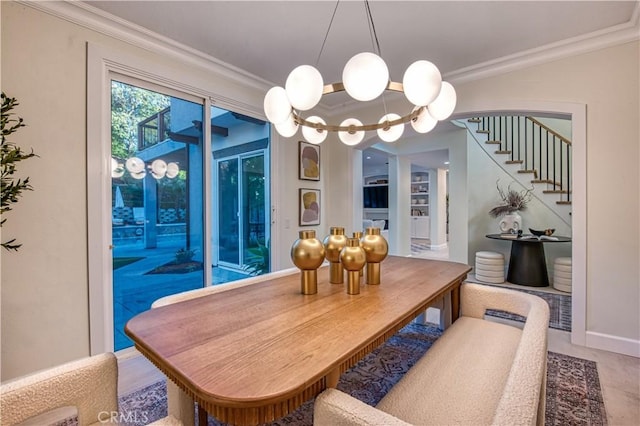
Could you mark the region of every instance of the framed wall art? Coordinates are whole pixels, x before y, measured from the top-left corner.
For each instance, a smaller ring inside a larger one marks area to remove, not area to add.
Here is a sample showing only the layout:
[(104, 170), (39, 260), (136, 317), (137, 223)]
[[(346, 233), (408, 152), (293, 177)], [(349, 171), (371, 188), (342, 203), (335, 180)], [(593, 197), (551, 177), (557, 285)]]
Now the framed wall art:
[(299, 226), (312, 226), (320, 224), (320, 190), (315, 189), (299, 188)]
[(303, 141), (299, 141), (299, 154), (298, 158), (299, 162), (299, 179), (303, 180), (320, 181), (320, 146), (308, 143)]

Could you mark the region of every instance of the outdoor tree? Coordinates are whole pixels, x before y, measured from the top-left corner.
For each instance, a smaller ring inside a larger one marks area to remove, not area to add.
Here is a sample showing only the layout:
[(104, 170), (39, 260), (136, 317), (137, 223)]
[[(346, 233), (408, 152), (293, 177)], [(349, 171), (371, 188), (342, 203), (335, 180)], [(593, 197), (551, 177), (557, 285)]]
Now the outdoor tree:
[[(124, 160), (136, 155), (138, 150), (138, 124), (170, 106), (170, 97), (153, 91), (112, 80), (111, 91), (111, 146), (112, 156)], [(142, 206), (142, 182), (126, 174), (119, 179), (125, 202), (130, 206)], [(184, 192), (184, 178), (178, 179), (182, 187), (173, 183), (163, 191), (167, 194)], [(159, 184), (164, 187), (164, 181)], [(160, 135), (161, 139), (166, 135)]]
[(158, 113), (170, 105), (170, 97), (162, 94), (116, 81), (112, 81), (111, 99), (112, 123), (111, 129), (112, 143), (112, 156), (123, 159), (127, 159), (135, 154), (137, 150), (138, 132), (138, 123)]
[[(9, 98), (3, 91), (1, 95), (2, 100), (1, 115), (1, 190), (2, 194), (0, 214), (4, 216), (0, 221), (0, 226), (4, 225), (6, 221), (4, 214), (12, 209), (12, 205), (17, 203), (23, 191), (29, 191), (33, 189), (27, 176), (24, 180), (14, 176), (17, 170), (17, 163), (28, 159), (35, 156), (32, 149), (29, 153), (24, 152), (20, 147), (7, 140), (8, 136), (14, 133), (20, 128), (25, 126), (22, 118), (16, 116), (11, 111), (19, 104), (15, 98)], [(21, 246), (21, 244), (17, 244), (15, 238), (0, 244), (4, 249), (17, 251)]]

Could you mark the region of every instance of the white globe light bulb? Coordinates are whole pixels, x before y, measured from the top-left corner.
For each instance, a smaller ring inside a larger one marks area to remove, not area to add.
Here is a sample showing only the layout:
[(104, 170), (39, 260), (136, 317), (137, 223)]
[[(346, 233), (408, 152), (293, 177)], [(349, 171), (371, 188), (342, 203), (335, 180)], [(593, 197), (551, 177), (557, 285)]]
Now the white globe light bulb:
[(151, 171), (154, 178), (159, 179), (163, 178), (166, 174), (167, 170), (167, 166), (166, 162), (160, 159), (157, 159), (152, 162), (151, 167)]
[(351, 97), (359, 101), (369, 101), (374, 99), (384, 92), (389, 82), (389, 71), (383, 59), (373, 53), (367, 52), (363, 52), (354, 56), (348, 61), (343, 70), (342, 78), (345, 90)]
[(410, 65), (405, 72), (403, 79), (403, 88), (405, 95), (410, 102), (418, 106), (426, 106), (436, 99), (441, 89), (442, 81), (441, 73), (435, 65), (429, 61), (423, 60), (419, 60)]
[(118, 162), (117, 160), (112, 157), (111, 160), (111, 174), (112, 178), (119, 178), (123, 176), (124, 174), (124, 169), (123, 164), (119, 163)]
[(132, 174), (139, 173), (144, 171), (144, 163), (140, 158), (136, 157), (130, 157), (132, 158), (127, 159), (125, 163), (125, 166), (128, 171)]
[(428, 105), (428, 113), (434, 118), (438, 120), (443, 120), (449, 117), (455, 109), (457, 98), (454, 87), (449, 82), (443, 82), (441, 90), (437, 98), (433, 102)]
[(179, 173), (179, 168), (178, 164), (174, 162), (171, 162), (167, 164), (166, 176), (171, 179), (175, 178)]
[(138, 180), (142, 179), (146, 176), (146, 172), (147, 171), (143, 170), (140, 172), (135, 172), (131, 173), (131, 175), (134, 179), (138, 179)]
[[(339, 131), (338, 134), (339, 139), (346, 145), (350, 146), (354, 146), (360, 143), (364, 139), (365, 132), (361, 130), (357, 131)], [(362, 122), (354, 118), (348, 118), (341, 123), (339, 127), (358, 126), (362, 126)]]
[[(306, 141), (312, 144), (319, 144), (323, 142), (326, 138), (328, 134), (327, 130), (323, 130), (305, 126), (302, 126), (302, 132), (303, 136)], [(317, 116), (311, 116), (306, 119), (308, 122), (317, 123), (325, 125), (326, 123), (323, 119)]]
[(274, 124), (276, 130), (281, 136), (286, 137), (292, 137), (297, 132), (299, 125), (295, 121), (292, 113), (289, 113), (288, 119), (283, 122)]
[(319, 71), (311, 65), (302, 65), (295, 68), (289, 75), (286, 81), (285, 90), (289, 101), (294, 108), (304, 111), (308, 110), (316, 106), (322, 97), (323, 89), (323, 79)]
[(273, 123), (278, 124), (286, 121), (290, 113), (292, 108), (286, 93), (285, 89), (279, 86), (277, 86), (270, 89), (266, 94), (264, 100), (264, 110), (268, 120)]
[[(377, 133), (381, 140), (388, 142), (394, 142), (398, 140), (402, 135), (404, 130), (404, 124), (400, 123), (389, 127), (378, 129)], [(380, 119), (378, 123), (381, 124), (385, 122), (393, 121), (401, 118), (398, 114), (391, 113), (387, 114)]]
[(413, 111), (415, 111), (420, 108), (422, 109), (418, 116), (411, 121), (411, 125), (416, 132), (421, 133), (427, 133), (433, 129), (436, 125), (438, 121), (430, 115), (426, 107), (416, 106)]

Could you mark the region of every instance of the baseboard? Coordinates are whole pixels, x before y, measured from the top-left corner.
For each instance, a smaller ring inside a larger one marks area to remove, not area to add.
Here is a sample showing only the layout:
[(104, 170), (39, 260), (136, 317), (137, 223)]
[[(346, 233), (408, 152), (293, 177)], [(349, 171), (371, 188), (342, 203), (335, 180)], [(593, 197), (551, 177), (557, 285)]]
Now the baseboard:
[(598, 349), (640, 358), (640, 340), (635, 340), (622, 337), (589, 331), (586, 331), (586, 347)]

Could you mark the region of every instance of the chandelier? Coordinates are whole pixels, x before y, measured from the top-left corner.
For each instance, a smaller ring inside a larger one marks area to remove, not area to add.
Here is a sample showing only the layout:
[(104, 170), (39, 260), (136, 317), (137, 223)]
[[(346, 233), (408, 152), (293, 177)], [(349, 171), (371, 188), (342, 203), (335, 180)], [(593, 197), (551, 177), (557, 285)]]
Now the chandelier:
[[(456, 92), (451, 84), (443, 80), (440, 71), (431, 61), (419, 60), (410, 65), (404, 73), (402, 82), (395, 82), (390, 80), (388, 68), (381, 56), (379, 44), (368, 1), (364, 0), (374, 52), (363, 52), (355, 55), (346, 64), (342, 73), (342, 81), (325, 85), (321, 73), (312, 65), (301, 65), (292, 70), (286, 80), (285, 87), (275, 86), (266, 93), (264, 100), (264, 110), (268, 120), (273, 124), (279, 134), (284, 137), (293, 137), (301, 126), (304, 140), (313, 144), (320, 144), (325, 140), (329, 132), (338, 132), (339, 139), (346, 145), (355, 146), (363, 140), (366, 131), (376, 131), (380, 139), (386, 142), (395, 142), (403, 135), (405, 123), (410, 123), (415, 132), (426, 133), (433, 129), (438, 122), (447, 118), (452, 114), (456, 104)], [(355, 118), (347, 118), (338, 125), (328, 124), (318, 115), (303, 116), (302, 111), (310, 111), (319, 103), (323, 95), (345, 91), (351, 98), (362, 102), (373, 101), (382, 95), (385, 113), (377, 123), (365, 124)], [(387, 112), (383, 94), (386, 90), (403, 93), (413, 106), (412, 110), (404, 116)], [(325, 39), (326, 40), (340, 1), (337, 1)]]

